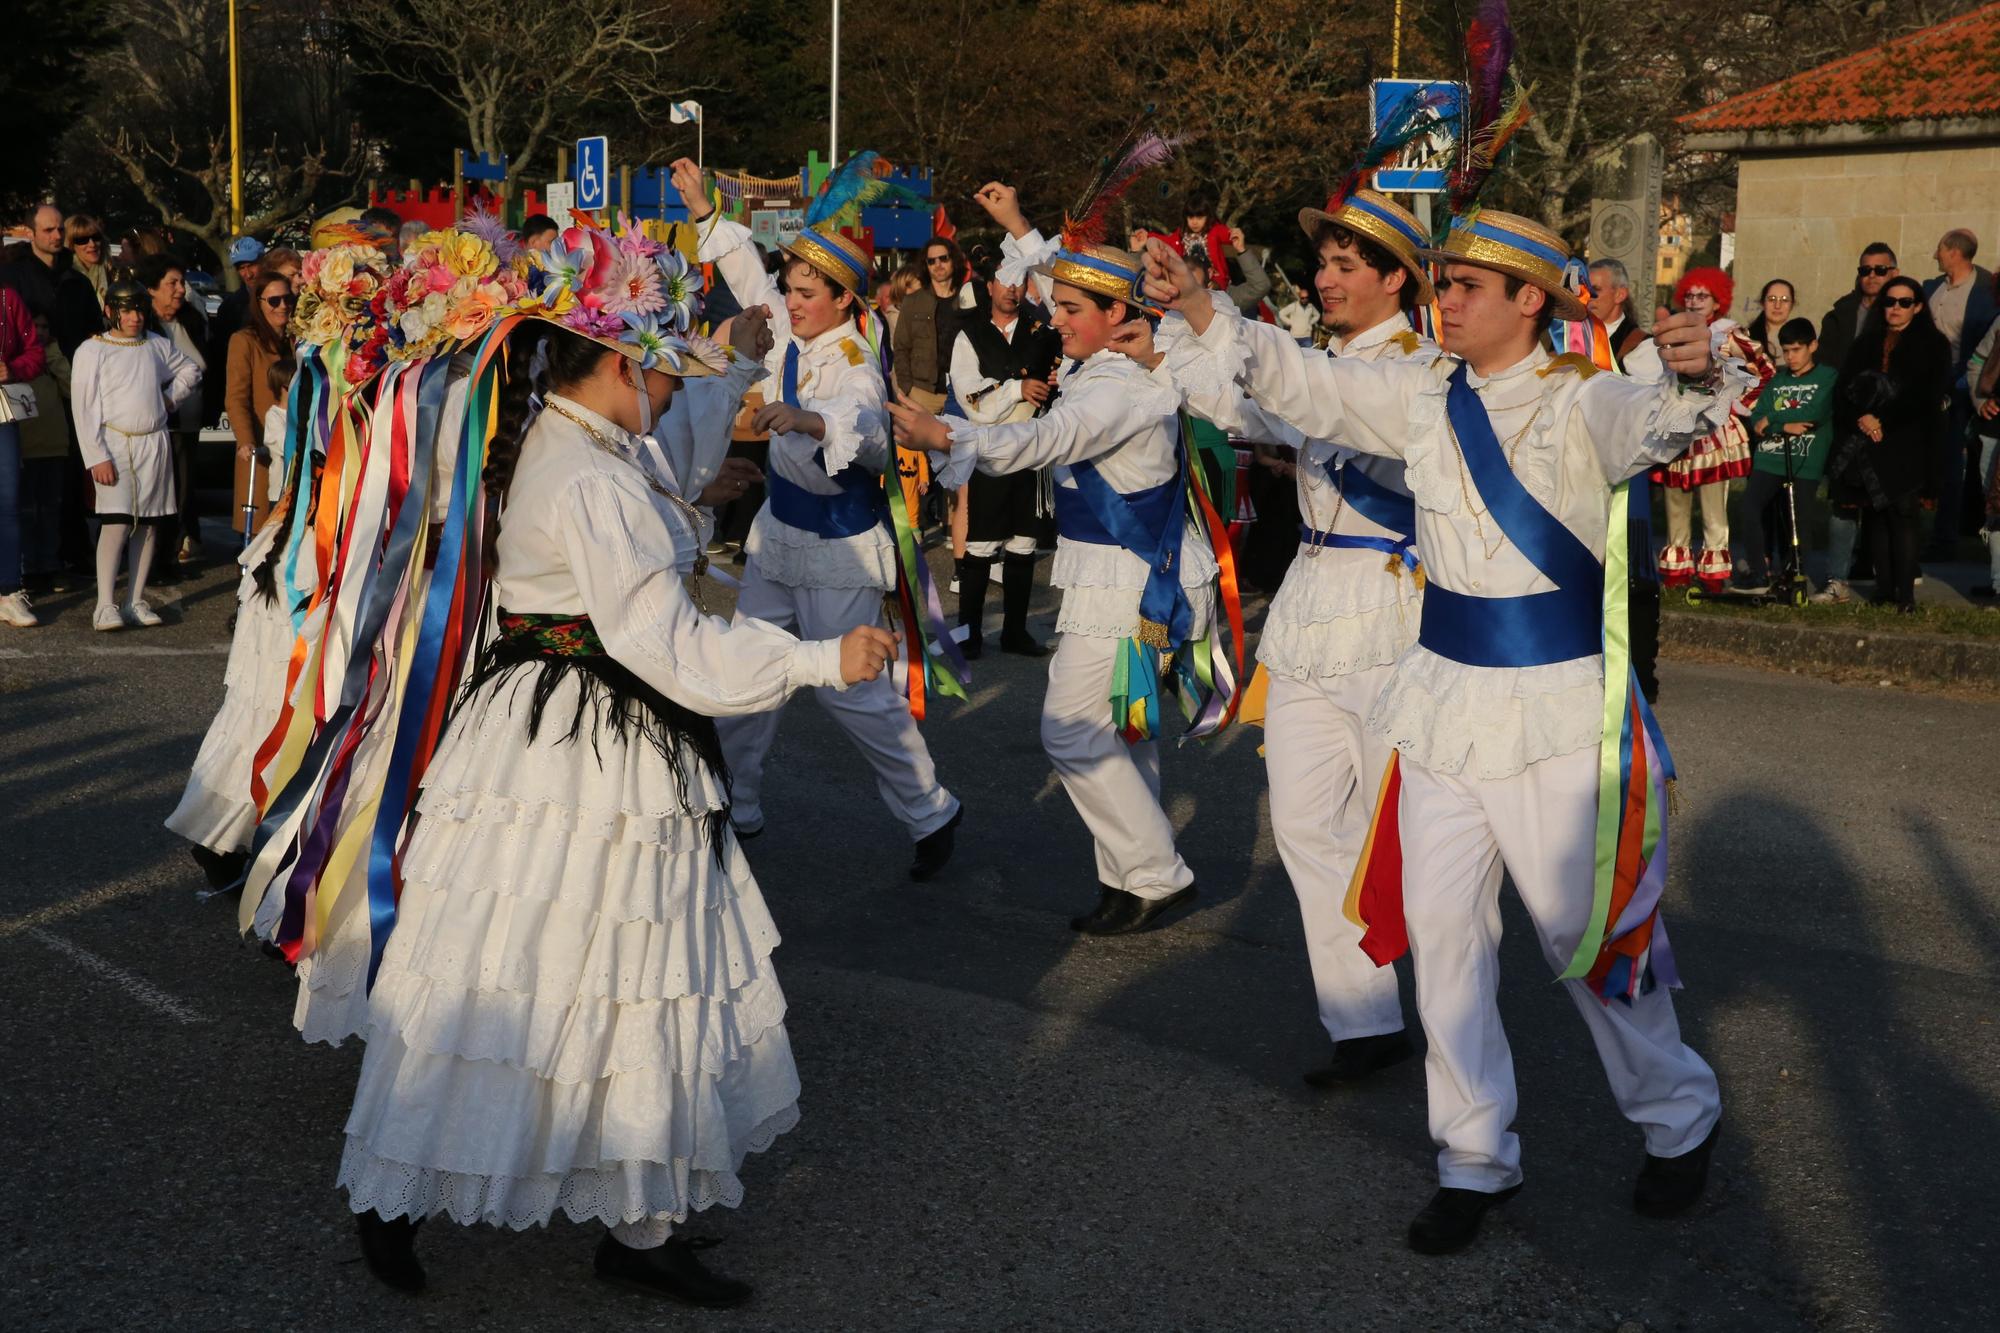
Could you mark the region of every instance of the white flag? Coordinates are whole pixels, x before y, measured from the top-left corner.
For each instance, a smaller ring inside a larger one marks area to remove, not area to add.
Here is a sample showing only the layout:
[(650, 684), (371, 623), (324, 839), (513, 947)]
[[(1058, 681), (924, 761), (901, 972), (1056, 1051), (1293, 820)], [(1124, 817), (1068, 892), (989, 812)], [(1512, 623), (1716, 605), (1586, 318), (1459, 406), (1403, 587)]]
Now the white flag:
[(670, 103), (670, 123), (679, 124), (702, 121), (702, 107), (697, 101)]

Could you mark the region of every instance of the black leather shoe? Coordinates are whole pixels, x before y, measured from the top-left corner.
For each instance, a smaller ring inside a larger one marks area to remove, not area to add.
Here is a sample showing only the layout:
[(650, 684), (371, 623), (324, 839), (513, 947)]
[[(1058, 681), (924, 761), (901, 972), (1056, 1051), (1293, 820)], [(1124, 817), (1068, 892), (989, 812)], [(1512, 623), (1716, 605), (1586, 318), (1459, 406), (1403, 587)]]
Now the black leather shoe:
[(695, 1251), (718, 1243), (712, 1239), (671, 1236), (662, 1246), (637, 1250), (624, 1245), (607, 1232), (596, 1249), (593, 1269), (601, 1279), (650, 1295), (670, 1297), (700, 1307), (723, 1308), (741, 1305), (752, 1296), (750, 1285), (709, 1272), (696, 1256)]
[(1018, 635), (1008, 632), (1003, 632), (1000, 642), (1001, 650), (1006, 653), (1034, 658), (1043, 658), (1048, 656), (1051, 650), (1024, 631)]
[(1416, 1051), (1406, 1031), (1347, 1039), (1335, 1043), (1333, 1058), (1327, 1066), (1304, 1074), (1304, 1081), (1313, 1088), (1328, 1089), (1351, 1083), (1410, 1058)]
[(1098, 905), (1090, 914), (1072, 919), (1070, 928), (1084, 934), (1103, 936), (1137, 933), (1162, 925), (1167, 914), (1195, 899), (1197, 889), (1191, 884), (1165, 898), (1149, 899), (1107, 886), (1103, 887)]
[(1484, 1214), (1491, 1208), (1506, 1201), (1519, 1192), (1522, 1185), (1518, 1184), (1497, 1192), (1487, 1192), (1442, 1186), (1413, 1221), (1408, 1234), (1408, 1247), (1422, 1254), (1443, 1255), (1463, 1249), (1476, 1238)]
[(980, 660), (983, 655), (983, 639), (976, 636), (969, 636), (960, 645), (961, 654), (968, 661)]
[(210, 888), (219, 892), (237, 884), (248, 861), (247, 853), (240, 852), (220, 853), (199, 844), (189, 847), (190, 855), (200, 868)]
[(963, 809), (962, 804), (946, 825), (917, 841), (913, 860), (909, 869), (909, 879), (918, 882), (929, 881), (942, 871), (951, 858), (955, 847), (955, 831), (962, 821)]
[(376, 1278), (391, 1288), (410, 1294), (416, 1294), (425, 1290), (426, 1276), (414, 1253), (414, 1237), (421, 1221), (403, 1217), (385, 1219), (375, 1210), (355, 1214), (362, 1253), (367, 1266)]
[(1662, 1158), (1649, 1154), (1635, 1184), (1633, 1206), (1638, 1213), (1653, 1218), (1669, 1218), (1683, 1213), (1695, 1203), (1704, 1191), (1711, 1158), (1719, 1133), (1719, 1120), (1707, 1137), (1691, 1151), (1676, 1157)]

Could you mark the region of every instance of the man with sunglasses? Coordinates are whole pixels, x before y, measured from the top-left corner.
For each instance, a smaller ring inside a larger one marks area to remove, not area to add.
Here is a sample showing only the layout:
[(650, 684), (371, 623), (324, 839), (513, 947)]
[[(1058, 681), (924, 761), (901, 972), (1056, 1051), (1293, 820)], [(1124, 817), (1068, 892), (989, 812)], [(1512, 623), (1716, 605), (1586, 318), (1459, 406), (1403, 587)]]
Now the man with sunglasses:
[(1858, 261), (1855, 288), (1838, 299), (1820, 322), (1819, 358), (1822, 363), (1838, 368), (1843, 364), (1868, 312), (1885, 284), (1898, 273), (1896, 254), (1888, 244), (1876, 241), (1865, 248)]

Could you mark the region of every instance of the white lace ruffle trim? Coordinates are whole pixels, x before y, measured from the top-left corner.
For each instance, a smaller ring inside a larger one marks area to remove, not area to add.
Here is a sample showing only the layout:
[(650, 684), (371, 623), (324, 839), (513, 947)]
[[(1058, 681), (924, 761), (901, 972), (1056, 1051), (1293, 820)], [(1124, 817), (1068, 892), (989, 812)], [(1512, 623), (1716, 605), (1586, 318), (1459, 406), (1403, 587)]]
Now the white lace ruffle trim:
[(1602, 721), (1603, 663), (1599, 656), (1542, 666), (1514, 669), (1467, 666), (1438, 656), (1419, 645), (1404, 654), (1368, 719), (1369, 730), (1416, 763), (1441, 774), (1467, 772), (1484, 779), (1500, 779), (1522, 772), (1532, 763), (1599, 744)]
[(767, 505), (756, 516), (744, 551), (764, 578), (785, 586), (799, 588), (874, 588), (886, 591), (896, 585), (894, 544), (885, 530), (879, 526), (852, 538), (827, 538), (786, 524), (775, 518)]

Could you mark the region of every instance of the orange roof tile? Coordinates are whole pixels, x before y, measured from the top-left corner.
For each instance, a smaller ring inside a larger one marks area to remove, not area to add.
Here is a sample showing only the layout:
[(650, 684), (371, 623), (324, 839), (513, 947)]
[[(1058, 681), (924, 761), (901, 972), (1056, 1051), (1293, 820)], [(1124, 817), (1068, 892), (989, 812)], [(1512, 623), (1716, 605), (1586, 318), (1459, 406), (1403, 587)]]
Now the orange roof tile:
[(1877, 47), (1723, 100), (1679, 118), (1679, 125), (1691, 132), (1803, 129), (1839, 125), (1978, 118), (2000, 114), (2000, 3), (1993, 3)]

